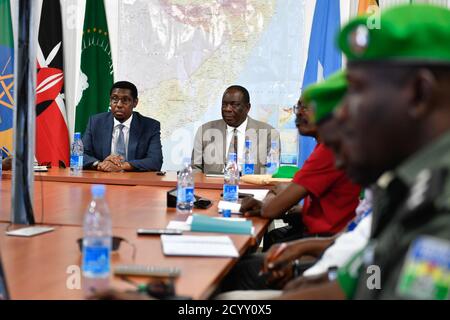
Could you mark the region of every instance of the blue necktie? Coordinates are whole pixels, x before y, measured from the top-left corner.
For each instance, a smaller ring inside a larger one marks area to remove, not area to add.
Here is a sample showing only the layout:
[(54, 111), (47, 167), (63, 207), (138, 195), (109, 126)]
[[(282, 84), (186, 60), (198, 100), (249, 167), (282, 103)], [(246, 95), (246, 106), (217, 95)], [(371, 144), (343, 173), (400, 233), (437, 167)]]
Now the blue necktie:
[(126, 149), (123, 131), (124, 126), (123, 124), (119, 124), (117, 127), (119, 128), (119, 135), (116, 144), (116, 154), (121, 155), (123, 158), (125, 162), (126, 160)]

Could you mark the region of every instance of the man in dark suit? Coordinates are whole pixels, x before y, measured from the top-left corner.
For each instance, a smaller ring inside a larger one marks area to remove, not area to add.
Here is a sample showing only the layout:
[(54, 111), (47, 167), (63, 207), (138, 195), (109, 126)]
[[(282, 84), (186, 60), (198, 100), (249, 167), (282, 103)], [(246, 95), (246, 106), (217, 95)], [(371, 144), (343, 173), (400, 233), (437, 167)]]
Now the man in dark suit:
[(102, 113), (92, 116), (89, 120), (86, 131), (83, 136), (84, 151), (83, 168), (109, 172), (130, 171), (160, 171), (163, 162), (162, 149), (160, 138), (160, 123), (152, 118), (143, 116), (137, 112), (132, 112), (138, 103), (137, 89), (135, 85), (126, 81), (115, 82), (110, 91), (110, 100), (111, 112)]

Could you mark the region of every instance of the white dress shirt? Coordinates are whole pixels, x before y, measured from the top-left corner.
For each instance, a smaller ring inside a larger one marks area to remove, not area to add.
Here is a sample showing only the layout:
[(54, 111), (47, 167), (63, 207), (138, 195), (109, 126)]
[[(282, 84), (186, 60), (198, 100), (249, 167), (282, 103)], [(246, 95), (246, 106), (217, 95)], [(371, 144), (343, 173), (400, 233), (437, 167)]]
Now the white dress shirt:
[(119, 125), (121, 124), (125, 126), (122, 129), (124, 136), (125, 147), (127, 159), (128, 159), (128, 148), (129, 136), (130, 128), (133, 116), (131, 114), (130, 118), (125, 121), (125, 122), (121, 123), (117, 120), (114, 117), (114, 123), (112, 135), (111, 150), (111, 154), (116, 154), (116, 145), (119, 135)]
[[(243, 123), (238, 127), (236, 128), (237, 130), (238, 142), (237, 158), (238, 160), (239, 168), (241, 168), (241, 164), (243, 164), (244, 154), (245, 140), (245, 136), (248, 120), (248, 116)], [(226, 146), (226, 159), (228, 162), (228, 154), (229, 148), (233, 135), (233, 131), (235, 128), (228, 125), (227, 124)]]
[[(346, 232), (337, 237), (333, 244), (324, 252), (320, 260), (316, 262), (313, 266), (304, 272), (303, 271), (303, 276), (308, 277), (318, 275), (327, 271), (329, 267), (341, 267), (347, 263), (351, 257), (366, 246), (369, 241), (370, 236), (370, 232), (372, 228), (372, 213), (363, 218), (355, 228), (351, 231)], [(356, 209), (357, 216), (361, 216), (366, 211), (372, 207), (372, 192), (368, 189), (366, 189), (364, 195), (364, 199), (361, 201)]]

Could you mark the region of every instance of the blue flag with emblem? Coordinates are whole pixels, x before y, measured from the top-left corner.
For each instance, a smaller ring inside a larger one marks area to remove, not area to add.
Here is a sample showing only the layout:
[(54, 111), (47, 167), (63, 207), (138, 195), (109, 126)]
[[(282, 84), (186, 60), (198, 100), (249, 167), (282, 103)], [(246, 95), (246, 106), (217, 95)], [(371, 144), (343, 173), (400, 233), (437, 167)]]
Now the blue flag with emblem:
[(3, 158), (7, 156), (6, 150), (12, 151), (13, 110), (14, 102), (13, 96), (14, 80), (14, 48), (12, 27), (10, 5), (9, 0), (0, 0), (0, 148)]
[[(323, 79), (338, 70), (342, 68), (342, 56), (336, 45), (336, 37), (340, 28), (340, 6), (339, 1), (317, 0), (316, 2), (309, 44), (308, 56), (303, 81), (302, 88), (306, 88), (307, 86)], [(301, 136), (299, 140), (299, 159), (298, 164), (300, 168), (313, 150), (316, 144), (315, 138), (309, 137), (305, 137)]]

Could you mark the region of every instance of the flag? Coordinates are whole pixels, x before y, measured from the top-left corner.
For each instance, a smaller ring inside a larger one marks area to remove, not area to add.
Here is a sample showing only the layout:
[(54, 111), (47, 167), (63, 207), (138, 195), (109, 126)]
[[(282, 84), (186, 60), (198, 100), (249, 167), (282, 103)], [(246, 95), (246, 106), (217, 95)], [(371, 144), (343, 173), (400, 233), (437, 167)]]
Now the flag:
[(86, 7), (82, 41), (81, 68), (79, 90), (77, 98), (77, 102), (75, 124), (75, 131), (83, 133), (86, 127), (88, 119), (91, 115), (102, 112), (108, 111), (109, 103), (109, 92), (113, 83), (113, 65), (106, 17), (105, 13), (103, 0), (86, 0)]
[(371, 6), (377, 6), (378, 8), (378, 1), (376, 0), (359, 0), (358, 7), (358, 15), (361, 15), (366, 13), (370, 7)]
[[(0, 148), (4, 147), (12, 153), (13, 147), (13, 127), (14, 87), (14, 47), (12, 27), (10, 5), (9, 0), (0, 0)], [(2, 156), (6, 157), (6, 153), (2, 151)]]
[[(307, 61), (303, 81), (302, 88), (306, 88), (307, 86), (323, 79), (338, 70), (342, 68), (342, 57), (340, 52), (336, 46), (336, 37), (340, 29), (340, 6), (339, 1), (317, 0), (315, 6), (309, 45)], [(299, 140), (299, 160), (298, 164), (300, 168), (313, 150), (316, 144), (315, 138), (309, 137), (305, 137), (301, 136)]]
[(35, 153), (38, 163), (44, 163), (49, 162), (54, 166), (58, 167), (61, 160), (65, 166), (69, 166), (69, 136), (67, 122), (67, 116), (64, 98), (63, 46), (62, 43), (62, 28), (60, 2), (52, 0), (43, 0), (39, 30), (37, 56), (37, 76), (36, 99), (36, 149)]

